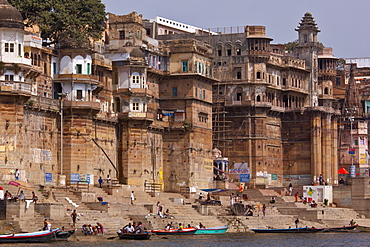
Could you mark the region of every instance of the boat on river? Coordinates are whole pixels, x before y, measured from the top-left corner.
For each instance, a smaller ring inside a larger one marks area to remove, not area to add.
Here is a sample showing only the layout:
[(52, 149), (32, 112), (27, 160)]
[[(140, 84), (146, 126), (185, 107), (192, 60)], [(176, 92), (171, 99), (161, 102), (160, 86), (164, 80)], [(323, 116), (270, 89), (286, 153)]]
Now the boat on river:
[(73, 235), (76, 231), (78, 229), (70, 229), (68, 230), (59, 230), (55, 232), (54, 240), (68, 240), (69, 237)]
[(119, 238), (121, 239), (138, 240), (149, 240), (151, 236), (151, 234), (149, 233), (123, 233), (119, 232), (117, 233)]
[(197, 229), (195, 228), (185, 228), (181, 229), (174, 229), (164, 230), (166, 229), (160, 230), (152, 230), (152, 233), (155, 233), (157, 235), (194, 235)]
[(276, 229), (271, 228), (265, 229), (250, 229), (256, 233), (312, 233), (322, 231), (322, 229), (316, 228), (303, 227), (299, 228), (294, 228)]
[(43, 243), (51, 241), (55, 234), (59, 229), (52, 229), (54, 230), (49, 230), (34, 232), (26, 233), (12, 234), (8, 234), (0, 235), (0, 243)]
[(323, 227), (322, 232), (348, 232), (355, 231), (357, 226), (359, 225), (357, 223), (356, 225), (346, 226), (330, 228), (324, 228)]
[(195, 232), (194, 234), (196, 235), (205, 234), (221, 234), (226, 233), (226, 232), (228, 229), (229, 228), (228, 225), (223, 225), (225, 226), (221, 226), (210, 228), (198, 228)]

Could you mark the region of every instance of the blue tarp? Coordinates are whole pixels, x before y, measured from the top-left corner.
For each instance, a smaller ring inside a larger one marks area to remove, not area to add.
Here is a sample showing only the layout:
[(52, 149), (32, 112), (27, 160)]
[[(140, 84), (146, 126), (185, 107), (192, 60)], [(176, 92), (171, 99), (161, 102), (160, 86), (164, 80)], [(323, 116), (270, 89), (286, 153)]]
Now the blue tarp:
[(201, 189), (201, 191), (208, 192), (212, 193), (225, 191), (225, 189)]

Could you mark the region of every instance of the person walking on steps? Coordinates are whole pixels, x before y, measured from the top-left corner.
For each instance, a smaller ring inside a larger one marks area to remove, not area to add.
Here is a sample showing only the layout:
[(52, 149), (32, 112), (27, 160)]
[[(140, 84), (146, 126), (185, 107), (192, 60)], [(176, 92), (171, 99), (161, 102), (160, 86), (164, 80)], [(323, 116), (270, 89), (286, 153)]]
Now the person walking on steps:
[(73, 210), (73, 213), (71, 214), (72, 222), (73, 220), (72, 227), (75, 227), (77, 216), (76, 210)]
[(102, 187), (103, 180), (101, 176), (100, 176), (99, 180), (98, 178), (99, 188), (103, 188)]
[(132, 191), (130, 195), (130, 201), (131, 205), (133, 205), (135, 200), (134, 191)]

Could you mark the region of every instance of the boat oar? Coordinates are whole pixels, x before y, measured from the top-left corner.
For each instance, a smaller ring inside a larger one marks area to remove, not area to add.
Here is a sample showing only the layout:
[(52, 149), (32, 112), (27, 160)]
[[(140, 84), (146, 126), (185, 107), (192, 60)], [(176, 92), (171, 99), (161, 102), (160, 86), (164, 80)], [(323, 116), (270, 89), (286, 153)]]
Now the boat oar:
[(73, 234), (72, 235), (77, 241), (81, 241)]

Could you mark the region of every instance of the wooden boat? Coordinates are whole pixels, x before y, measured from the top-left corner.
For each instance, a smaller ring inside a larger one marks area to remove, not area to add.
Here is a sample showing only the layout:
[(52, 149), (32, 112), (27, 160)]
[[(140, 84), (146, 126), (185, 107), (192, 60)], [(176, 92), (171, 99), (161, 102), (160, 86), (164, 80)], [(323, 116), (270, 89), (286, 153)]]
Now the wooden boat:
[(53, 237), (55, 234), (59, 229), (55, 229), (51, 230), (41, 231), (28, 233), (10, 234), (0, 235), (0, 243), (42, 243), (46, 242), (51, 241)]
[(151, 235), (150, 233), (137, 233), (139, 234), (131, 233), (121, 233), (119, 232), (117, 233), (120, 239), (124, 239), (139, 240), (146, 240), (150, 239)]
[(316, 228), (303, 227), (299, 228), (295, 228), (279, 229), (250, 229), (253, 231), (257, 233), (312, 233), (322, 231), (322, 229)]
[(54, 239), (57, 240), (67, 240), (70, 236), (74, 234), (77, 229), (71, 229), (69, 230), (58, 230), (55, 234)]
[(331, 228), (325, 228), (321, 230), (324, 232), (347, 232), (354, 231), (355, 229), (358, 225), (357, 223), (356, 225), (346, 226)]
[(211, 228), (201, 228), (196, 230), (194, 234), (196, 235), (203, 234), (221, 234), (225, 233), (228, 229), (228, 225), (224, 225), (224, 226), (215, 227)]
[(370, 232), (370, 227), (368, 226), (358, 226), (355, 228), (361, 232)]
[(197, 229), (195, 228), (183, 228), (182, 230), (178, 229), (160, 230), (152, 230), (152, 233), (155, 233), (157, 235), (194, 235)]

